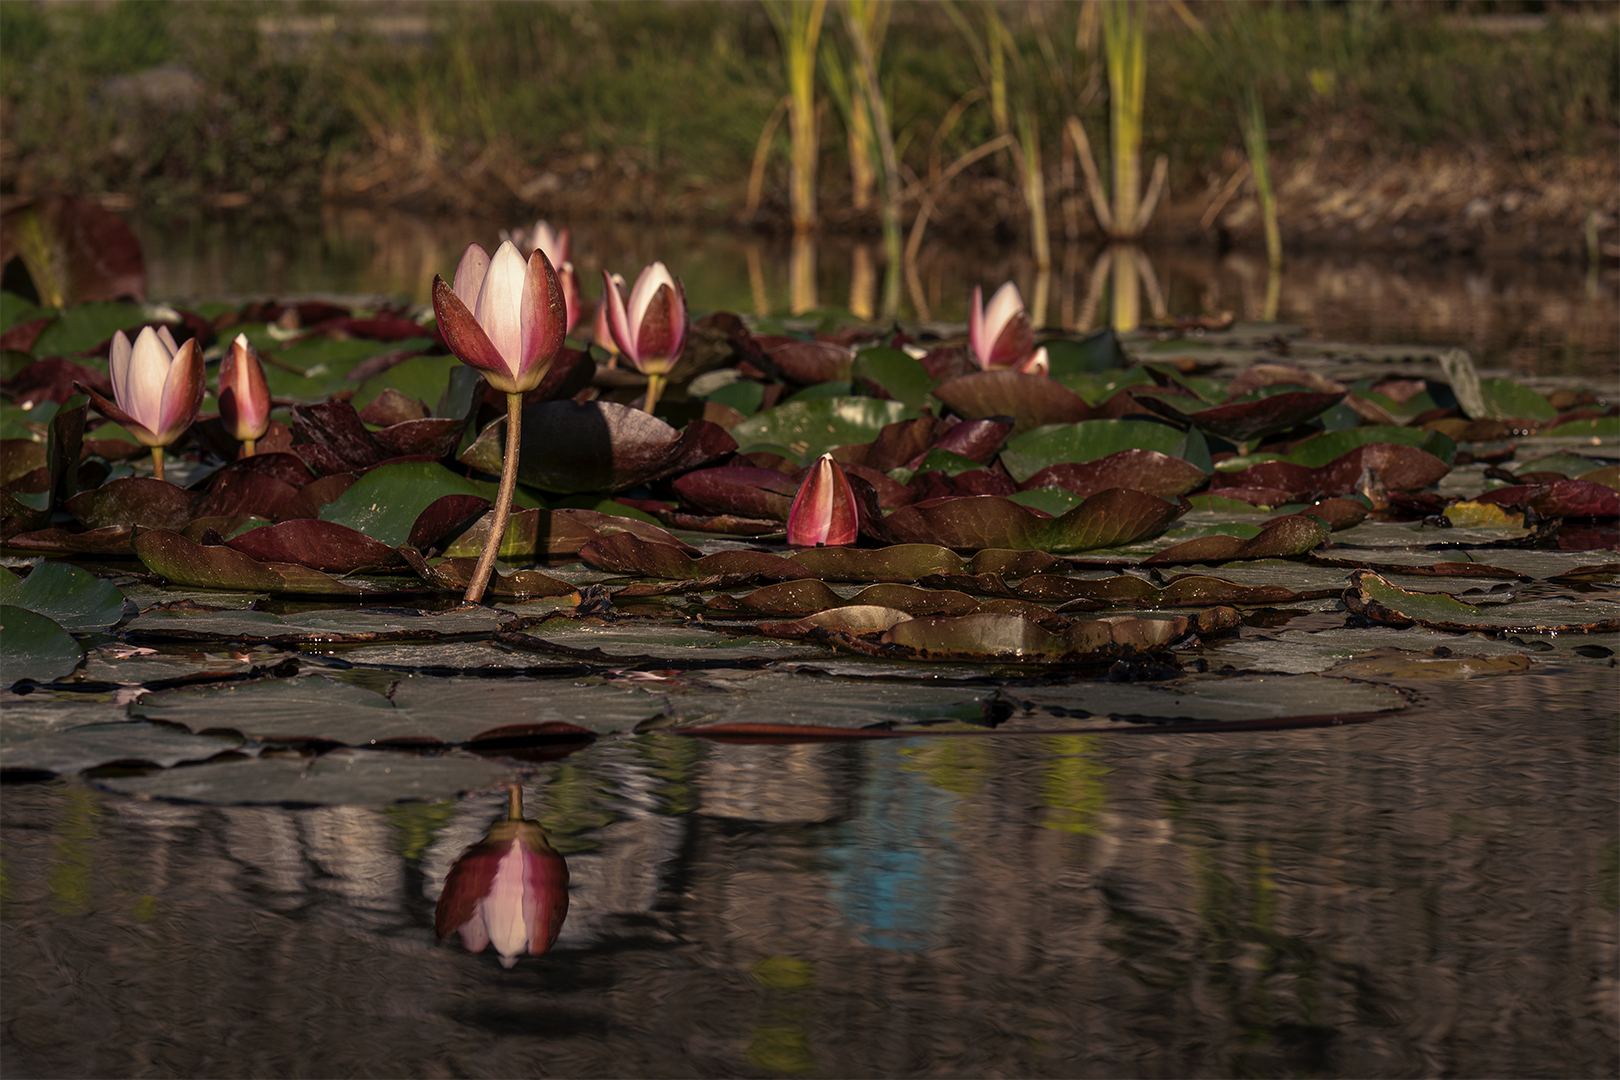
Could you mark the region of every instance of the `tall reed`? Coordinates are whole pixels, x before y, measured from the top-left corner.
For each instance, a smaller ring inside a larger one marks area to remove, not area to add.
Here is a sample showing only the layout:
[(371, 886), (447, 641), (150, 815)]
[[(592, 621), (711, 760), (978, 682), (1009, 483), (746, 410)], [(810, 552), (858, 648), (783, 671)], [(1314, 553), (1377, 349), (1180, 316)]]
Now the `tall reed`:
[(789, 110), (791, 155), (790, 166), (790, 207), (795, 231), (813, 230), (818, 223), (816, 178), (819, 138), (814, 91), (817, 47), (828, 0), (761, 0), (777, 30), (787, 68), (791, 104)]

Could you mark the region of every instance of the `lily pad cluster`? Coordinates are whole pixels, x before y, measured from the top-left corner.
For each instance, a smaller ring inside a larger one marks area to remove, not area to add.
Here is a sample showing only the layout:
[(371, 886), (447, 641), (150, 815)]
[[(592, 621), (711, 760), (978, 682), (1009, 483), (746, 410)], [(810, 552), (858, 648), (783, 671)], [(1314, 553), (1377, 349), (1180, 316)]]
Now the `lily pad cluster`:
[[(1039, 333), (1050, 373), (976, 369), (964, 339), (840, 318), (750, 321), (722, 311), (696, 320), (655, 416), (633, 406), (647, 382), (583, 340), (571, 340), (540, 386), (523, 395), (517, 492), (484, 606), (456, 605), (487, 539), (506, 440), (507, 402), (448, 354), (431, 318), (408, 310), (354, 311), (321, 304), (204, 305), (195, 310), (110, 302), (47, 310), (1, 294), (0, 521), (0, 638), (8, 687), (0, 768), (22, 776), (90, 771), (121, 791), (212, 802), (424, 798), (488, 784), (594, 740), (664, 732), (763, 740), (1183, 729), (1359, 721), (1400, 709), (1409, 680), (1515, 674), (1537, 661), (1608, 662), (1620, 621), (1616, 405), (1591, 387), (1482, 377), (1463, 353), (1423, 353), (1399, 366), (1277, 326), (1132, 335)], [(101, 420), (74, 387), (105, 385), (107, 340), (159, 322), (217, 364), (226, 339), (243, 333), (264, 360), (274, 411), (254, 457), (240, 457), (211, 400), (156, 481), (128, 433)], [(825, 453), (839, 464), (859, 503), (859, 539), (838, 548), (789, 548), (785, 520), (809, 468)]]

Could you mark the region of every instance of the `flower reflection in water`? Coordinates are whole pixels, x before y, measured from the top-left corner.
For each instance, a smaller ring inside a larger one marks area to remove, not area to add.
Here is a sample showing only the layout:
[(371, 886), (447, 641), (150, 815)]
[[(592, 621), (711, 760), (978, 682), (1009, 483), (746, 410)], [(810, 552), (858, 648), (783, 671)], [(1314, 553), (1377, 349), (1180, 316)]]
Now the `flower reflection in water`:
[(453, 864), (437, 904), (434, 929), (441, 941), (453, 931), (458, 932), (467, 950), (479, 953), (492, 942), (504, 967), (511, 968), (523, 951), (535, 955), (545, 953), (557, 938), (568, 911), (568, 871), (563, 857), (549, 845), (546, 832), (535, 821), (523, 819), (521, 789), (511, 787), (508, 818), (493, 825), (480, 842), (469, 847)]

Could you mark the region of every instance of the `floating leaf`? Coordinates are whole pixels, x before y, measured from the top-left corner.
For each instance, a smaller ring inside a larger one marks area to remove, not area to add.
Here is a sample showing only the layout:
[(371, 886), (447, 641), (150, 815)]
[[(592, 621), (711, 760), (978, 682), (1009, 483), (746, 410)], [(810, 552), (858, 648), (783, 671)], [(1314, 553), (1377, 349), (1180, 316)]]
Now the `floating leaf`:
[(145, 776), (98, 779), (98, 786), (129, 796), (186, 803), (217, 805), (270, 805), (293, 806), (385, 805), (404, 801), (454, 798), (471, 791), (491, 788), (514, 777), (514, 766), (464, 752), (430, 757), (373, 750), (344, 748), (310, 759), (273, 757), (212, 763), (169, 770)]
[(1281, 461), (1316, 469), (1329, 464), (1360, 447), (1375, 443), (1386, 443), (1414, 447), (1433, 455), (1449, 466), (1455, 455), (1456, 443), (1444, 434), (1396, 426), (1364, 426), (1311, 436), (1297, 444)]
[(148, 569), (179, 585), (202, 588), (346, 595), (359, 594), (362, 589), (305, 566), (282, 562), (262, 562), (226, 545), (204, 546), (174, 532), (158, 529), (140, 529), (131, 541), (134, 551)]
[(850, 373), (854, 381), (879, 389), (888, 397), (914, 409), (926, 407), (933, 380), (919, 361), (899, 349), (881, 348), (864, 349), (857, 354)]
[(900, 543), (939, 543), (958, 549), (1004, 548), (1062, 553), (1116, 547), (1158, 535), (1181, 513), (1178, 505), (1142, 492), (1115, 488), (1095, 495), (1061, 517), (1046, 517), (1002, 498), (987, 496), (937, 500), (900, 508), (886, 518), (882, 525), (890, 537)]
[(1309, 466), (1286, 461), (1264, 462), (1239, 470), (1216, 471), (1211, 479), (1211, 492), (1221, 494), (1228, 488), (1261, 488), (1280, 489), (1297, 498), (1319, 491), (1329, 495), (1344, 495), (1355, 491), (1364, 470), (1374, 469), (1385, 488), (1391, 491), (1407, 491), (1425, 488), (1437, 482), (1451, 470), (1445, 461), (1431, 453), (1415, 447), (1391, 443), (1374, 442), (1351, 448), (1323, 466)]
[(1213, 469), (1206, 442), (1196, 429), (1182, 431), (1168, 425), (1146, 420), (1092, 420), (1079, 423), (1038, 428), (1010, 439), (1001, 455), (1001, 462), (1015, 481), (1022, 483), (1049, 466), (1061, 463), (1094, 462), (1125, 450), (1138, 449), (1155, 451), (1184, 460), (1207, 475)]
[(1212, 535), (1192, 539), (1163, 550), (1143, 560), (1144, 564), (1215, 562), (1244, 559), (1278, 558), (1305, 554), (1315, 549), (1326, 539), (1329, 529), (1320, 519), (1303, 514), (1282, 517), (1268, 523), (1258, 535), (1248, 539), (1227, 535)]
[(5, 644), (4, 685), (9, 687), (21, 681), (49, 682), (72, 673), (83, 658), (83, 651), (70, 634), (54, 621), (46, 616), (20, 607), (0, 604), (0, 636)]
[(1130, 449), (1117, 452), (1095, 461), (1057, 463), (1039, 470), (1019, 485), (1022, 491), (1055, 485), (1084, 498), (1110, 488), (1128, 488), (1168, 498), (1184, 495), (1203, 485), (1209, 476), (1201, 469), (1178, 457), (1148, 449)]
[(1429, 652), (1421, 652), (1390, 646), (1340, 662), (1327, 670), (1328, 675), (1358, 679), (1387, 679), (1399, 681), (1442, 679), (1466, 679), (1481, 676), (1523, 674), (1531, 668), (1530, 658), (1522, 654), (1501, 656), (1457, 655), (1444, 648)]
[(251, 530), (228, 541), (226, 545), (260, 562), (296, 563), (319, 570), (339, 574), (400, 564), (396, 549), (347, 526), (324, 520), (298, 519)]
[(800, 486), (793, 478), (775, 470), (743, 466), (696, 470), (677, 478), (672, 485), (685, 502), (701, 512), (713, 514), (734, 514), (750, 517), (785, 521)]
[(1180, 399), (1143, 392), (1133, 395), (1136, 401), (1150, 410), (1171, 419), (1188, 423), (1204, 431), (1240, 444), (1272, 432), (1289, 430), (1317, 416), (1342, 400), (1346, 394), (1342, 390), (1336, 393), (1303, 392), (1285, 392), (1246, 402), (1233, 402), (1189, 412), (1178, 406)]
[(962, 567), (962, 558), (946, 548), (930, 543), (900, 543), (877, 549), (862, 549), (847, 547), (813, 548), (795, 552), (789, 557), (810, 576), (826, 581), (860, 582), (867, 581), (910, 582), (935, 574), (958, 572)]
[(0, 770), (21, 770), (68, 775), (115, 763), (144, 763), (165, 768), (187, 762), (203, 761), (242, 745), (239, 739), (199, 736), (157, 724), (117, 722), (88, 724), (33, 738), (11, 740), (0, 746)]
[(1589, 481), (1565, 479), (1542, 485), (1519, 485), (1499, 488), (1480, 494), (1478, 502), (1509, 506), (1527, 506), (1544, 516), (1608, 518), (1620, 516), (1620, 492), (1606, 485)]
[(1620, 595), (1597, 599), (1590, 596), (1539, 599), (1535, 601), (1494, 605), (1488, 609), (1468, 604), (1447, 593), (1412, 592), (1400, 588), (1381, 575), (1368, 571), (1355, 571), (1351, 578), (1351, 587), (1345, 594), (1345, 604), (1351, 611), (1372, 621), (1401, 626), (1417, 623), (1436, 629), (1456, 631), (1505, 630), (1533, 633), (1593, 633), (1620, 630)]
[(900, 402), (864, 397), (831, 397), (799, 401), (778, 406), (745, 420), (730, 431), (737, 445), (745, 449), (759, 445), (785, 446), (802, 461), (816, 457), (838, 446), (871, 442), (886, 425), (918, 417), (918, 411)]
[(1015, 432), (1019, 434), (1046, 425), (1074, 423), (1092, 418), (1092, 410), (1079, 396), (1062, 384), (1047, 377), (1003, 369), (972, 372), (948, 381), (934, 389), (932, 394), (959, 416), (970, 421), (1008, 415), (1016, 421)]
[(321, 520), (347, 526), (391, 547), (398, 547), (407, 543), (420, 516), (437, 500), (453, 494), (487, 498), (485, 489), (435, 462), (401, 462), (377, 467), (365, 473), (339, 496), (321, 507), (319, 512)]
[(137, 525), (175, 530), (181, 529), (192, 520), (193, 495), (172, 483), (147, 477), (124, 477), (76, 495), (67, 501), (66, 509), (87, 526), (95, 529), (118, 525)]
[[(117, 588), (87, 571), (62, 563), (47, 562), (33, 568), (25, 580), (0, 567), (0, 604), (23, 608), (48, 617), (65, 630), (83, 632), (106, 630), (123, 618), (124, 598)], [(6, 645), (8, 656), (11, 643), (8, 638)]]
[(989, 658), (1046, 661), (1083, 658), (1098, 653), (1115, 654), (1123, 647), (1151, 649), (1166, 646), (1184, 636), (1189, 621), (1181, 616), (1162, 619), (1125, 618), (1075, 621), (1062, 633), (1049, 632), (1039, 623), (1019, 615), (984, 613), (952, 618), (916, 618), (897, 624), (883, 636), (883, 643), (912, 650), (919, 659)]
[(739, 550), (724, 551), (694, 560), (672, 545), (649, 542), (627, 533), (592, 540), (581, 549), (581, 558), (590, 565), (613, 573), (638, 574), (667, 579), (694, 579), (729, 575), (750, 576), (773, 580), (810, 576), (810, 572), (789, 559), (763, 552)]

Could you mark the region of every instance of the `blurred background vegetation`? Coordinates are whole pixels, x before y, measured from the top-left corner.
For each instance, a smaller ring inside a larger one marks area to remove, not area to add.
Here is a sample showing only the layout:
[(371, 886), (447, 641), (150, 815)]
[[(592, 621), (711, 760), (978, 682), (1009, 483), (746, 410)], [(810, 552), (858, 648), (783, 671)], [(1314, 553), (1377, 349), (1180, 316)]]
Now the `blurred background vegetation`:
[[(756, 149), (788, 86), (780, 44), (764, 7), (738, 2), (373, 3), (127, 0), (75, 3), (0, 1), (0, 195), (100, 194), (113, 205), (250, 207), (283, 214), (334, 201), (421, 209), (738, 222)], [(1466, 188), (1472, 167), (1535, 181), (1581, 161), (1606, 185), (1620, 128), (1620, 36), (1612, 3), (1199, 2), (1146, 4), (1147, 76), (1143, 152), (1169, 157), (1169, 202), (1195, 203), (1194, 220), (1247, 159), (1241, 126), (1249, 86), (1259, 91), (1274, 170), (1309, 168), (1317, 192), (1377, 164), (1438, 156), (1461, 163), (1456, 183)], [(1069, 114), (1084, 122), (1106, 175), (1109, 83), (1094, 3), (996, 3), (1010, 58), (998, 90), (979, 61), (992, 8), (965, 3), (895, 3), (878, 68), (903, 179), (913, 185), (998, 135), (998, 94), (1029, 114), (1056, 222), (1067, 207), (1072, 236), (1078, 183), (1065, 134)], [(935, 211), (935, 228), (1020, 230), (1028, 223), (1015, 153), (988, 153), (963, 171), (960, 199)], [(877, 210), (853, 208), (844, 116), (827, 90), (822, 54), (819, 197), (823, 228), (877, 231)], [(777, 127), (756, 226), (786, 226), (788, 124)], [(822, 50), (848, 48), (835, 3), (822, 34)]]

